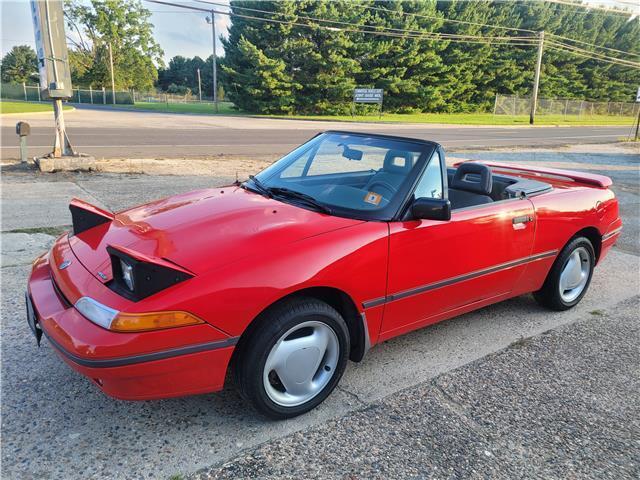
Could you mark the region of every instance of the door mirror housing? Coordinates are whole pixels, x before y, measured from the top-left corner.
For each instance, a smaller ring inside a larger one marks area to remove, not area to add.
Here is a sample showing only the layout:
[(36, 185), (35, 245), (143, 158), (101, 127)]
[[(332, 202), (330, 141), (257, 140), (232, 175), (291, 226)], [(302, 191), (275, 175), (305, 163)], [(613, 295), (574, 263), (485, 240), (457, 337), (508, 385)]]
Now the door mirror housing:
[(451, 219), (451, 206), (449, 200), (445, 199), (421, 197), (422, 198), (416, 198), (411, 207), (411, 212), (414, 219), (423, 219), (447, 221)]

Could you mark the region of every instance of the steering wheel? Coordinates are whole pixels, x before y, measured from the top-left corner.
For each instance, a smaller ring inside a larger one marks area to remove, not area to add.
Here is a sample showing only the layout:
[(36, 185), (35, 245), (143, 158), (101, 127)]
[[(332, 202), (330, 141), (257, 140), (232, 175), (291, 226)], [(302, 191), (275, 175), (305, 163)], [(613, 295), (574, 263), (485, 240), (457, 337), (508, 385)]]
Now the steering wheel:
[[(395, 193), (397, 189), (387, 182), (382, 180), (373, 180), (367, 187), (368, 190), (372, 192), (379, 193), (381, 192), (376, 192), (374, 188), (375, 186), (379, 186), (388, 191), (390, 194), (388, 198), (392, 197)], [(381, 196), (385, 197), (385, 195)]]

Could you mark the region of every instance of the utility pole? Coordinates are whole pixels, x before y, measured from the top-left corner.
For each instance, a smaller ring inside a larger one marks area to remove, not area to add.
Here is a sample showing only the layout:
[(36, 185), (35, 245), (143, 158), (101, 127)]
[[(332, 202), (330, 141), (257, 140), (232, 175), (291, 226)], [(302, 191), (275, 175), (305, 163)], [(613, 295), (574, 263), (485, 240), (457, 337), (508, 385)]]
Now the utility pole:
[(211, 17), (206, 20), (211, 23), (212, 29), (212, 33), (213, 55), (212, 59), (213, 67), (213, 99), (216, 113), (218, 113), (217, 88), (217, 68), (216, 45), (215, 17), (213, 10), (210, 11)]
[(198, 86), (199, 96), (199, 100), (201, 103), (202, 99), (202, 95), (201, 82), (201, 77), (200, 70), (198, 67), (197, 72)]
[(540, 76), (542, 59), (544, 44), (544, 30), (539, 33), (539, 39), (537, 55), (536, 67), (535, 71), (533, 88), (531, 97), (530, 112), (530, 118), (529, 122), (532, 126), (534, 123), (536, 110)]
[(108, 47), (109, 52), (110, 68), (111, 77), (112, 93), (112, 102), (115, 106), (116, 102), (115, 91), (114, 70), (113, 62), (112, 47), (111, 42), (109, 42)]
[[(66, 132), (63, 113), (63, 107), (61, 98), (53, 98), (53, 103), (55, 126), (55, 136), (52, 157), (59, 158), (62, 156), (71, 156), (75, 154)], [(44, 5), (44, 22), (46, 26), (48, 43), (51, 53), (51, 60), (54, 84), (56, 88), (60, 88), (61, 80), (61, 76), (58, 70), (57, 59), (55, 48), (55, 43), (53, 37), (49, 1), (45, 0)]]

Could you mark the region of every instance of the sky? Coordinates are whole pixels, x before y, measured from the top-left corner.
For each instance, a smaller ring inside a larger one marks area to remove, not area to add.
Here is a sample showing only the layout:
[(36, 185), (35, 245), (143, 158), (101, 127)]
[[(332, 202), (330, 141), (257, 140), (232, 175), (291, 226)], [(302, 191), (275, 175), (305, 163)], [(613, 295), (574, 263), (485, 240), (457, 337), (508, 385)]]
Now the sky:
[[(211, 26), (205, 21), (206, 13), (189, 11), (185, 9), (143, 2), (152, 13), (151, 21), (154, 26), (155, 37), (165, 53), (165, 62), (176, 55), (191, 57), (197, 55), (205, 59), (212, 53), (212, 43)], [(2, 57), (15, 45), (27, 44), (34, 46), (34, 36), (28, 0), (0, 0), (1, 14), (0, 50)], [(590, 0), (591, 4), (617, 8), (627, 8), (639, 0)], [(216, 28), (218, 35), (226, 36), (230, 21), (227, 15), (216, 15)], [(209, 8), (205, 4), (195, 1), (173, 0), (173, 2), (204, 8)], [(225, 54), (221, 45), (218, 41), (216, 51), (219, 56)], [(228, 0), (214, 0), (218, 3), (228, 4)], [(225, 7), (211, 7), (216, 9), (227, 11)], [(560, 3), (567, 0), (556, 0)]]

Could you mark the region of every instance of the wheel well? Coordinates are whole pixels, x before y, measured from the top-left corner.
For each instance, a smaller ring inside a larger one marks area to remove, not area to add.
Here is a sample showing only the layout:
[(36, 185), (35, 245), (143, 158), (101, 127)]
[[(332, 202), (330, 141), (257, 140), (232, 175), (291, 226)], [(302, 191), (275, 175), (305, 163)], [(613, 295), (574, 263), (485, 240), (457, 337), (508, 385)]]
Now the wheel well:
[(575, 235), (571, 238), (581, 237), (579, 236), (586, 237), (590, 241), (593, 246), (594, 250), (596, 263), (598, 262), (600, 255), (602, 243), (602, 237), (599, 231), (594, 227), (587, 227), (575, 233)]
[(296, 297), (312, 297), (324, 302), (331, 306), (342, 316), (346, 323), (348, 328), (350, 339), (351, 348), (349, 356), (350, 360), (357, 362), (361, 360), (366, 352), (365, 327), (360, 314), (355, 304), (349, 295), (341, 290), (330, 287), (311, 287), (294, 292), (286, 296), (281, 298), (266, 308), (257, 316), (252, 321), (242, 334), (235, 352), (239, 353), (244, 344), (243, 340), (249, 337), (251, 333), (259, 324), (259, 320), (264, 312), (283, 302)]

